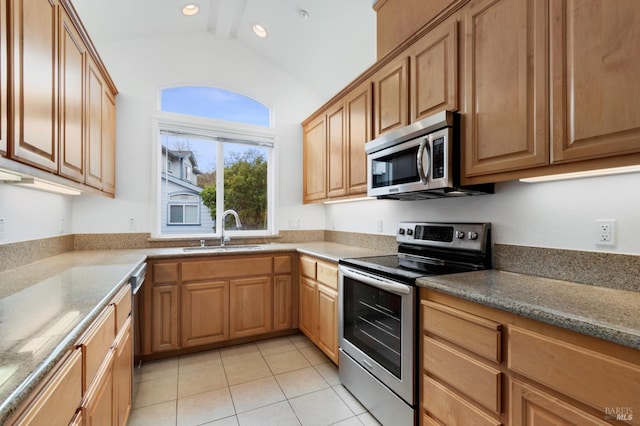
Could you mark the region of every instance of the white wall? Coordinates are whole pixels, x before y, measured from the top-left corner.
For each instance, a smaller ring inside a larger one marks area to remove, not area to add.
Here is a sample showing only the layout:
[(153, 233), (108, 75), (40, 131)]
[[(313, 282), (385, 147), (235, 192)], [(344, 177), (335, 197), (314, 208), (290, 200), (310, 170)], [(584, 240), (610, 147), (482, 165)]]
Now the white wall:
[(94, 196), (77, 197), (73, 204), (73, 233), (110, 233), (131, 232), (129, 219), (136, 219), (136, 232), (151, 232), (155, 204), (151, 190), (151, 147), (152, 141), (151, 118), (157, 112), (159, 89), (170, 85), (183, 84), (211, 85), (238, 92), (258, 100), (275, 111), (275, 128), (278, 132), (277, 151), (277, 200), (276, 228), (281, 229), (291, 228), (290, 224), (296, 224), (305, 229), (316, 229), (324, 227), (324, 210), (322, 205), (302, 206), (302, 132), (300, 123), (321, 104), (321, 100), (311, 91), (282, 71), (235, 41), (218, 39), (207, 33), (192, 33), (184, 35), (103, 43), (98, 46), (101, 56), (120, 92), (117, 97), (117, 192), (115, 200)]
[(57, 236), (70, 233), (72, 228), (72, 205), (71, 196), (54, 194), (0, 183), (0, 217), (4, 222), (4, 235), (0, 237), (0, 245), (17, 242)]
[[(491, 222), (493, 227), (492, 238), (496, 243), (595, 251), (640, 254), (640, 174), (633, 174), (531, 184), (516, 182), (497, 184), (495, 194), (476, 197), (419, 201), (406, 201), (378, 200), (329, 205), (327, 209), (326, 229), (395, 235), (398, 221), (468, 221)], [(596, 219), (616, 219), (616, 246), (604, 246), (595, 244)], [(378, 225), (382, 220), (383, 231), (378, 233)]]

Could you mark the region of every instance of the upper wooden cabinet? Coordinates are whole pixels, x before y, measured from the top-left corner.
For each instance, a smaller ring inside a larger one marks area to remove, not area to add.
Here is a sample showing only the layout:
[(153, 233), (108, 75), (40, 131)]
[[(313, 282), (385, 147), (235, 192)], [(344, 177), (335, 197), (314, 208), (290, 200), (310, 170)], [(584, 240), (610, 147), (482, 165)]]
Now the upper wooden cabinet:
[(553, 112), (551, 132), (553, 147), (551, 162), (556, 163), (596, 158), (640, 152), (640, 57), (637, 53), (640, 45), (640, 2), (633, 0), (606, 0), (579, 1), (551, 0), (551, 34), (550, 38), (551, 54), (551, 108)]
[(60, 111), (59, 115), (60, 133), (60, 151), (59, 174), (80, 182), (84, 181), (85, 162), (84, 157), (85, 150), (84, 115), (83, 107), (85, 96), (85, 58), (86, 48), (74, 25), (66, 12), (61, 8), (59, 30), (59, 77)]
[[(7, 113), (7, 78), (8, 65), (7, 58), (7, 35), (5, 30), (0, 31), (0, 154), (3, 154), (7, 152), (7, 127), (7, 122), (8, 118)], [(7, 29), (6, 1), (0, 1), (0, 28)]]
[(410, 107), (411, 123), (420, 120), (434, 113), (444, 110), (454, 111), (458, 109), (458, 57), (459, 53), (458, 36), (458, 17), (454, 16), (425, 35), (410, 47)]
[(327, 125), (327, 144), (328, 150), (327, 161), (328, 165), (327, 169), (328, 173), (328, 197), (333, 197), (342, 196), (347, 194), (347, 178), (346, 174), (347, 170), (347, 154), (346, 149), (347, 147), (345, 135), (346, 126), (345, 119), (345, 110), (344, 103), (339, 103), (328, 110), (326, 119)]
[(12, 138), (10, 152), (12, 158), (52, 172), (58, 172), (58, 136), (57, 132), (58, 102), (57, 82), (58, 70), (57, 44), (58, 2), (54, 0), (9, 0), (8, 4), (11, 15), (9, 19), (11, 50), (12, 83), (9, 88), (12, 117)]
[(303, 144), (303, 199), (304, 203), (320, 201), (327, 197), (327, 155), (326, 126), (326, 117), (323, 115), (304, 125), (303, 131), (304, 135)]
[(372, 78), (374, 97), (374, 138), (388, 131), (406, 126), (409, 122), (408, 108), (409, 106), (408, 98), (409, 88), (409, 60), (406, 56), (401, 55), (374, 74)]
[(464, 72), (466, 104), (464, 146), (466, 161), (466, 175), (471, 176), (534, 167), (547, 164), (549, 156), (548, 57), (548, 12), (547, 1), (527, 0), (477, 0), (463, 10), (465, 43)]
[(509, 180), (532, 176), (587, 170), (640, 163), (640, 117), (634, 113), (640, 106), (640, 82), (635, 76), (640, 75), (640, 60), (633, 53), (640, 42), (640, 28), (630, 23), (640, 17), (640, 4), (633, 0), (598, 1), (534, 0), (473, 0), (464, 10), (465, 53), (463, 70), (465, 83), (465, 172), (469, 183)]
[(451, 5), (460, 2), (457, 0), (377, 0), (373, 6), (376, 12), (377, 38), (377, 56), (379, 60), (392, 51), (417, 31), (424, 25), (435, 18)]
[(368, 81), (355, 88), (317, 117), (303, 125), (304, 133), (304, 202), (324, 201), (329, 198), (336, 198), (366, 193), (367, 177), (367, 161), (364, 149), (365, 143), (371, 140), (372, 108), (372, 85)]
[[(3, 2), (0, 10), (3, 29), (0, 42), (0, 149), (8, 158), (100, 190), (110, 195), (115, 194), (115, 97), (117, 91), (69, 0), (10, 0)], [(19, 169), (23, 173), (29, 174), (29, 167)], [(8, 81), (8, 67), (11, 71), (11, 85)]]

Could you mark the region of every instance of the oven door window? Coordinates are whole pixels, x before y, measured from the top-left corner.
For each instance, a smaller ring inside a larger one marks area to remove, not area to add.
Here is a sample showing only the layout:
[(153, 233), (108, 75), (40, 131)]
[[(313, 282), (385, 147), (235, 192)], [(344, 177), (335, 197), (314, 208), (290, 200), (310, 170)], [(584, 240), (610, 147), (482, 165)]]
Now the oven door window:
[(402, 336), (401, 329), (402, 297), (384, 290), (379, 289), (349, 278), (345, 277), (343, 290), (344, 294), (344, 338), (377, 362), (397, 378), (401, 378), (401, 343)]
[(371, 166), (372, 180), (372, 187), (377, 188), (410, 183), (419, 182), (420, 178), (417, 168), (417, 162), (418, 146), (413, 146), (408, 149), (376, 158), (372, 158)]

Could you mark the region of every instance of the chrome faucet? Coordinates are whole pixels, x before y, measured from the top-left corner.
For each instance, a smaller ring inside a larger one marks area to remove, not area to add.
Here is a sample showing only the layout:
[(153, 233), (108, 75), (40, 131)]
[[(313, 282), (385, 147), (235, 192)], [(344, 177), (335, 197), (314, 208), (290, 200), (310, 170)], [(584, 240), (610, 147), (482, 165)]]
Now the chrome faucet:
[(223, 212), (222, 216), (221, 233), (220, 246), (224, 246), (226, 241), (230, 241), (230, 238), (224, 236), (225, 222), (226, 216), (230, 215), (234, 216), (236, 224), (236, 228), (239, 229), (242, 225), (240, 221), (239, 217), (236, 211), (230, 209)]

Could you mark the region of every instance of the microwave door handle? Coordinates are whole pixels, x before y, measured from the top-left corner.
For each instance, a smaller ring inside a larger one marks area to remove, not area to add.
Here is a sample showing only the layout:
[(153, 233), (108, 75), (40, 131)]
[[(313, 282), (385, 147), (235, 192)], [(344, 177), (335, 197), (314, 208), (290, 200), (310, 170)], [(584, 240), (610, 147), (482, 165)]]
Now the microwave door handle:
[[(430, 173), (431, 161), (430, 146), (428, 137), (425, 137), (421, 143), (418, 150), (417, 161), (417, 166), (418, 174), (422, 183), (426, 185), (428, 182), (428, 177)], [(423, 160), (425, 153), (427, 157), (426, 170), (424, 170), (423, 165), (424, 164)]]

